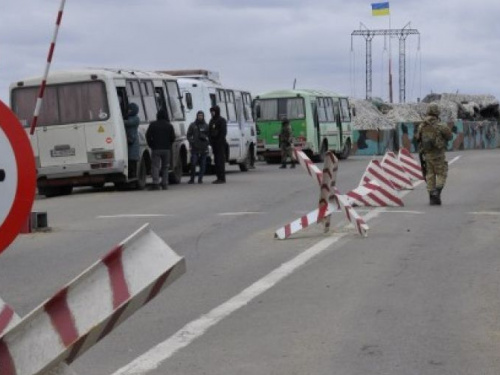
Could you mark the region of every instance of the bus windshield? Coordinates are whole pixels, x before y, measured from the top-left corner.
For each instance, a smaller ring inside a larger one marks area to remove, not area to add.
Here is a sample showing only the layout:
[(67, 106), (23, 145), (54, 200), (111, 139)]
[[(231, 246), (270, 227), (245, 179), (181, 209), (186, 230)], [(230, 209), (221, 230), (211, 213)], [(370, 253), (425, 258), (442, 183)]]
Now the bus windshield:
[(259, 99), (255, 101), (256, 116), (258, 120), (282, 120), (284, 117), (290, 120), (295, 119), (305, 119), (305, 110), (303, 98), (280, 98), (278, 99)]
[[(109, 117), (109, 110), (104, 83), (99, 81), (72, 83), (47, 86), (44, 96), (38, 120), (38, 126), (44, 126), (59, 125), (98, 121), (106, 121)], [(38, 87), (21, 87), (13, 90), (11, 107), (24, 127), (29, 127), (33, 116), (39, 89)]]

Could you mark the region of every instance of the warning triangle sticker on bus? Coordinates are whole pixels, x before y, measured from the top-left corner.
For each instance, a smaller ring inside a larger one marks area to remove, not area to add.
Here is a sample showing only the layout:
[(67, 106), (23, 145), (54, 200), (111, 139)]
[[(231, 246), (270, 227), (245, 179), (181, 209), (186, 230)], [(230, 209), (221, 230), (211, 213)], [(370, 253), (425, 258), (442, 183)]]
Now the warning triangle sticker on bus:
[(98, 133), (104, 133), (105, 131), (102, 125), (100, 125), (98, 129)]

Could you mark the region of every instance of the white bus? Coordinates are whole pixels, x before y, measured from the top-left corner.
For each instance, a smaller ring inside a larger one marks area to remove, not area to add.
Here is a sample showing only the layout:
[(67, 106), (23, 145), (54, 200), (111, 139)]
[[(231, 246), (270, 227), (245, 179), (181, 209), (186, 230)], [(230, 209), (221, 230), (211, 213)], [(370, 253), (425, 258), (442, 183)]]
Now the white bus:
[(204, 70), (180, 70), (176, 71), (165, 71), (165, 73), (178, 77), (178, 82), (182, 96), (187, 125), (195, 121), (197, 111), (202, 110), (205, 114), (207, 124), (210, 120), (210, 107), (217, 105), (221, 108), (221, 116), (227, 119), (226, 154), (226, 161), (232, 165), (239, 165), (240, 171), (246, 171), (254, 166), (256, 155), (256, 129), (252, 114), (252, 98), (249, 92), (224, 87), (220, 82), (218, 73)]
[[(156, 119), (157, 110), (166, 108), (177, 137), (173, 146), (171, 168), (169, 178), (171, 183), (179, 183), (187, 161), (188, 152), (187, 131), (180, 93), (176, 78), (163, 73), (106, 69), (83, 69), (79, 70), (54, 72), (49, 77), (35, 134), (30, 137), (36, 160), (37, 170), (37, 186), (40, 195), (51, 196), (70, 194), (74, 186), (102, 186), (108, 182), (113, 182), (118, 189), (127, 187), (143, 189), (151, 169), (151, 153), (146, 144), (145, 133), (149, 122)], [(41, 79), (37, 77), (18, 81), (10, 86), (10, 105), (23, 125), (29, 129)], [(129, 102), (139, 105), (139, 119), (140, 159), (136, 178), (128, 178), (127, 143), (123, 117)]]

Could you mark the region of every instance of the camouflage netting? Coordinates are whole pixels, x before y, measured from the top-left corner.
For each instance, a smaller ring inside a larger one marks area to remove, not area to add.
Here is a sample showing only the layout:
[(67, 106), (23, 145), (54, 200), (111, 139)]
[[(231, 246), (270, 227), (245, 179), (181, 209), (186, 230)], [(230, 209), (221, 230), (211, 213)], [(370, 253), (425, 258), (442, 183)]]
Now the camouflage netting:
[(441, 120), (447, 122), (459, 119), (475, 121), (486, 120), (500, 121), (499, 101), (493, 95), (480, 95), (448, 94), (444, 94), (432, 94), (428, 95), (419, 103), (392, 104), (383, 102), (380, 98), (375, 98), (370, 101), (352, 98), (350, 100), (355, 109), (356, 113), (353, 123), (355, 129), (391, 129), (396, 127), (397, 123), (404, 122), (417, 122), (422, 120), (426, 113), (429, 104), (433, 102), (438, 104), (441, 112)]

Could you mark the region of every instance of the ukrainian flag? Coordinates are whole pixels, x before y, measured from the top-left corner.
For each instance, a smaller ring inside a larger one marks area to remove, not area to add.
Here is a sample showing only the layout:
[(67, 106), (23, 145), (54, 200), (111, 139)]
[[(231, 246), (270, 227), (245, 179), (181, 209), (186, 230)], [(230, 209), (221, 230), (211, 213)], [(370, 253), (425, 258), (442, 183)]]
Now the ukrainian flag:
[(389, 7), (389, 2), (383, 2), (381, 3), (373, 3), (371, 4), (372, 8), (372, 15), (375, 16), (381, 16), (388, 15), (390, 14)]

